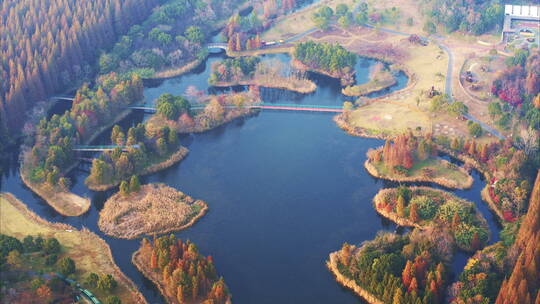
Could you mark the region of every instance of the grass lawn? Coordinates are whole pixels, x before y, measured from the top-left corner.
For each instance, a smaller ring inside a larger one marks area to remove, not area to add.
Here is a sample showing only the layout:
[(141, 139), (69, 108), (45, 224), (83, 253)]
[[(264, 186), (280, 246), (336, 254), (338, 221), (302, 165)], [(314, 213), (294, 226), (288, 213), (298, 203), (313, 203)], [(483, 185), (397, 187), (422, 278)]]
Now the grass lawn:
[[(422, 169), (429, 167), (435, 172), (431, 179), (438, 184), (437, 179), (446, 179), (455, 182), (457, 188), (466, 188), (469, 184), (471, 176), (458, 167), (452, 167), (450, 168), (447, 166), (448, 162), (442, 159), (434, 157), (431, 157), (423, 161), (417, 161), (409, 171), (409, 174), (402, 179), (409, 179), (420, 178), (424, 176)], [(372, 163), (382, 178), (386, 177), (397, 180), (399, 180), (403, 177), (392, 172), (390, 172), (383, 162), (378, 163)]]
[(377, 102), (361, 107), (351, 112), (348, 121), (353, 127), (360, 127), (376, 134), (385, 134), (389, 135), (396, 134), (401, 134), (409, 128), (414, 130), (418, 127), (421, 127), (423, 131), (429, 131), (431, 128), (429, 117), (424, 112), (395, 103), (387, 102)]
[[(62, 246), (62, 252), (61, 256), (67, 256), (74, 260), (77, 269), (76, 276), (76, 280), (80, 282), (85, 276), (91, 272), (95, 272), (99, 275), (108, 274), (112, 274), (118, 284), (115, 294), (120, 297), (123, 303), (140, 303), (136, 294), (135, 285), (122, 274), (114, 263), (109, 253), (109, 249), (106, 243), (91, 232), (69, 229), (69, 226), (64, 226), (51, 224), (36, 216), (31, 211), (23, 210), (27, 207), (10, 194), (1, 193), (0, 196), (0, 229), (1, 233), (21, 239), (28, 235), (36, 236), (41, 234), (43, 238), (56, 237)], [(103, 293), (95, 292), (100, 300), (104, 300), (106, 297)], [(128, 282), (133, 286), (129, 287), (125, 282)], [(23, 208), (16, 208), (17, 205)]]
[(322, 0), (318, 2), (294, 13), (288, 15), (281, 19), (262, 35), (262, 39), (266, 41), (273, 41), (290, 38), (295, 35), (309, 30), (315, 27), (315, 25), (311, 18), (314, 12), (326, 5), (330, 7), (335, 11), (336, 5), (343, 3), (347, 4), (351, 9), (356, 1), (352, 0)]

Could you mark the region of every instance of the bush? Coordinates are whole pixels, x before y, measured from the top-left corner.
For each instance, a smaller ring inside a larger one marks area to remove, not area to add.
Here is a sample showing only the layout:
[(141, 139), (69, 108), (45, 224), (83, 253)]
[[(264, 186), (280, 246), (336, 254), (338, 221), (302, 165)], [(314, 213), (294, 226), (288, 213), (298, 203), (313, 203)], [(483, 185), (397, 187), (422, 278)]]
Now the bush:
[(436, 28), (435, 24), (431, 21), (427, 21), (424, 25), (423, 30), (426, 32), (430, 34), (434, 34), (436, 32)]
[(99, 279), (98, 275), (95, 273), (90, 273), (85, 279), (83, 282), (84, 285), (90, 288), (96, 288), (98, 283)]
[(61, 258), (58, 262), (59, 271), (62, 275), (67, 276), (75, 272), (75, 263), (72, 259), (68, 257)]
[(119, 297), (115, 296), (110, 296), (106, 299), (105, 303), (108, 304), (121, 304), (121, 299), (120, 301)]
[(57, 262), (58, 256), (56, 254), (50, 254), (52, 255), (48, 255), (45, 259), (45, 264), (51, 266), (49, 265), (53, 265)]
[(60, 253), (60, 248), (61, 250), (60, 244), (56, 238), (48, 238), (44, 243), (43, 250), (48, 254), (56, 254)]
[(472, 122), (468, 124), (469, 134), (474, 137), (479, 137), (483, 134), (483, 130), (479, 123), (473, 122)]
[(432, 199), (426, 196), (416, 196), (411, 200), (411, 204), (417, 204), (419, 214), (422, 220), (429, 220), (433, 218), (435, 215), (437, 211), (437, 206), (433, 201)]
[(101, 277), (97, 283), (97, 287), (102, 290), (106, 292), (111, 292), (117, 287), (117, 283), (113, 277), (109, 274)]

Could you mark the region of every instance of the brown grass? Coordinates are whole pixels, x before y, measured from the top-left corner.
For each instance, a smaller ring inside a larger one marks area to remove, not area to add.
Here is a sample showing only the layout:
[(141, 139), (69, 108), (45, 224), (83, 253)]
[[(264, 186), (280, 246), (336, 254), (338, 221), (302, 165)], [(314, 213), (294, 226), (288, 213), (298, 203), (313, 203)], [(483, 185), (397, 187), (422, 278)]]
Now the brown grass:
[(178, 67), (173, 67), (163, 70), (157, 72), (151, 77), (147, 79), (162, 79), (175, 77), (186, 73), (192, 70), (198, 66), (203, 61), (196, 59), (182, 66)]
[(278, 75), (266, 76), (258, 75), (252, 79), (248, 80), (232, 81), (227, 82), (223, 81), (216, 82), (213, 86), (222, 87), (227, 87), (239, 85), (255, 85), (263, 87), (283, 89), (300, 93), (305, 94), (311, 93), (315, 91), (317, 87), (315, 83), (307, 79), (297, 79), (290, 77), (283, 77)]
[(137, 193), (133, 193), (125, 197), (118, 193), (108, 199), (100, 213), (98, 225), (103, 232), (109, 235), (120, 238), (132, 239), (144, 235), (160, 234), (184, 229), (194, 224), (196, 220), (203, 216), (208, 209), (206, 203), (200, 200), (196, 200), (174, 189), (163, 184), (149, 184), (141, 187), (141, 190)]
[(119, 284), (115, 294), (121, 298), (122, 303), (146, 303), (146, 301), (133, 282), (123, 274), (114, 262), (110, 249), (107, 243), (90, 231), (86, 229), (79, 230), (67, 224), (49, 222), (40, 217), (30, 210), (25, 205), (12, 195), (8, 193), (0, 193), (0, 231), (4, 234), (8, 235), (21, 239), (29, 234), (33, 236), (40, 235), (45, 238), (52, 237), (57, 238), (63, 247), (63, 255), (70, 257), (75, 261), (77, 270), (76, 274), (76, 280), (79, 281), (89, 273), (94, 272), (99, 275), (106, 274), (111, 274)]

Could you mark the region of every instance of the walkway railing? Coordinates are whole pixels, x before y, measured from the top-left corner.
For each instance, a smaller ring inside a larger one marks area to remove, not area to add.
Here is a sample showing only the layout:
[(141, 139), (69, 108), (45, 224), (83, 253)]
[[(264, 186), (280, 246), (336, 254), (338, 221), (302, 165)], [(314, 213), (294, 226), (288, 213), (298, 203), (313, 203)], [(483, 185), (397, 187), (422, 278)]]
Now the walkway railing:
[(91, 152), (96, 151), (94, 152), (103, 151), (111, 151), (117, 148), (121, 148), (123, 150), (121, 151), (126, 151), (131, 148), (138, 149), (141, 147), (138, 145), (125, 146), (113, 145), (78, 145), (73, 148), (73, 151), (87, 151)]

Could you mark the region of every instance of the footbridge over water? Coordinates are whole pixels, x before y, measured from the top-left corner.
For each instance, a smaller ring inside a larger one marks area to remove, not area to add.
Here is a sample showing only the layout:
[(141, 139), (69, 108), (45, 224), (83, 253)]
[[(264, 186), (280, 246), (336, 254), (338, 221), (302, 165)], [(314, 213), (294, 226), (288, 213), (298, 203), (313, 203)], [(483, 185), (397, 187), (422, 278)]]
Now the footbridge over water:
[(107, 151), (111, 151), (119, 147), (122, 151), (126, 151), (131, 148), (138, 149), (141, 147), (138, 145), (123, 146), (117, 145), (78, 145), (73, 148), (73, 151), (86, 152), (94, 152)]
[(221, 49), (225, 51), (229, 50), (228, 49), (228, 47), (227, 43), (210, 43), (206, 45), (207, 49)]
[(49, 98), (52, 100), (61, 101), (74, 101), (74, 97), (64, 96), (54, 96)]
[[(247, 105), (243, 105), (244, 108), (248, 108), (268, 110), (300, 111), (317, 112), (332, 112), (336, 113), (343, 112), (342, 106), (318, 105), (289, 104), (258, 103), (260, 104)], [(146, 112), (156, 113), (156, 108), (152, 106), (141, 105), (139, 106), (132, 106), (127, 108), (138, 110), (142, 110)], [(205, 108), (207, 104), (193, 104), (190, 109), (197, 110), (201, 110)], [(236, 106), (232, 105), (228, 105), (223, 108), (236, 108)]]

